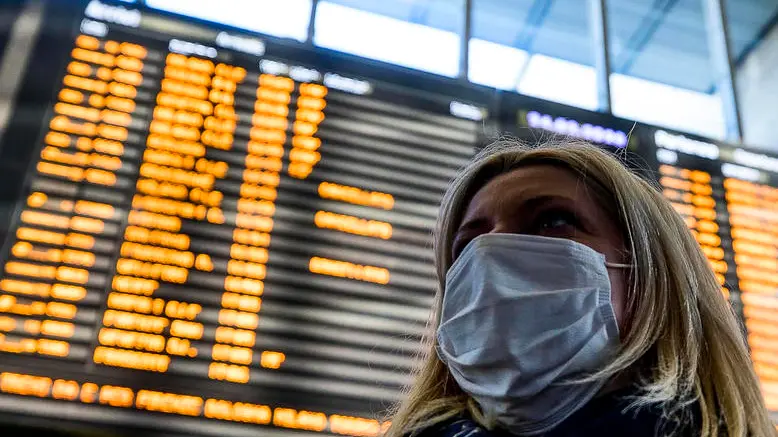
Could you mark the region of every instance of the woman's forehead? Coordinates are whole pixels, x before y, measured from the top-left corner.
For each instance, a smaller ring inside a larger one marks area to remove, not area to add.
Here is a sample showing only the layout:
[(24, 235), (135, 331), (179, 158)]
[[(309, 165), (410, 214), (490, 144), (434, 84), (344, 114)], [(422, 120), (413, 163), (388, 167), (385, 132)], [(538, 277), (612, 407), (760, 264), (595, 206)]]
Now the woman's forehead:
[(571, 170), (558, 166), (543, 164), (521, 167), (499, 175), (490, 180), (477, 191), (469, 201), (466, 210), (469, 213), (488, 207), (493, 203), (507, 201), (520, 202), (527, 198), (541, 196), (564, 197), (574, 199), (580, 196), (586, 188), (581, 178)]

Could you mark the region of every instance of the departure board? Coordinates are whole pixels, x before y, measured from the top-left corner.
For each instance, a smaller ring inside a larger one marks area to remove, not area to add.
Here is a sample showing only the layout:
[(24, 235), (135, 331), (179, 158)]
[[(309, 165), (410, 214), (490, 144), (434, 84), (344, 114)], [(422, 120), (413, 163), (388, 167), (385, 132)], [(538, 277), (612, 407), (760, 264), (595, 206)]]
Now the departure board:
[[(735, 178), (725, 178), (724, 183), (734, 256), (734, 267), (738, 278), (743, 313), (748, 334), (748, 340), (756, 372), (760, 379), (767, 406), (771, 410), (778, 410), (778, 333), (776, 329), (776, 317), (778, 309), (778, 299), (775, 292), (778, 282), (778, 211), (775, 204), (778, 199), (778, 189), (760, 182), (763, 178), (756, 181), (742, 180)], [(769, 182), (776, 183), (775, 178)]]
[(148, 435), (335, 435), (378, 436), (389, 424), (383, 415), (408, 383), (435, 293), (431, 232), (441, 195), (452, 177), (477, 149), (504, 133), (534, 144), (559, 137), (587, 141), (606, 149), (657, 186), (683, 218), (708, 259), (725, 296), (741, 318), (769, 410), (778, 413), (778, 157), (592, 112), (336, 53), (300, 43), (146, 9), (140, 2), (46, 2), (42, 34), (20, 88), (18, 100), (0, 145), (0, 422), (64, 425), (64, 420)]
[[(0, 352), (2, 359), (0, 410), (35, 415), (45, 397), (55, 410), (77, 404), (85, 421), (94, 409), (125, 408), (134, 414), (110, 413), (112, 420), (131, 426), (167, 427), (180, 432), (195, 422), (168, 422), (174, 416), (266, 426), (269, 434), (287, 429), (349, 435), (376, 435), (387, 425), (379, 414), (400, 396), (424, 330), (436, 284), (432, 268), (430, 233), (439, 199), (450, 177), (475, 152), (486, 110), (476, 103), (308, 65), (284, 56), (286, 46), (247, 35), (182, 23), (151, 14), (132, 22), (116, 18), (128, 10), (92, 1), (69, 41), (50, 111), (40, 136), (19, 207), (6, 241), (0, 288)], [(221, 425), (197, 425), (195, 433), (246, 433)]]
[(773, 157), (661, 130), (654, 131), (659, 182), (665, 195), (684, 218), (708, 259), (725, 295), (729, 298), (738, 313), (742, 314), (754, 366), (759, 379), (768, 409), (774, 411), (778, 410), (778, 330), (776, 326), (778, 303), (776, 292), (778, 285), (778, 191), (778, 161)]

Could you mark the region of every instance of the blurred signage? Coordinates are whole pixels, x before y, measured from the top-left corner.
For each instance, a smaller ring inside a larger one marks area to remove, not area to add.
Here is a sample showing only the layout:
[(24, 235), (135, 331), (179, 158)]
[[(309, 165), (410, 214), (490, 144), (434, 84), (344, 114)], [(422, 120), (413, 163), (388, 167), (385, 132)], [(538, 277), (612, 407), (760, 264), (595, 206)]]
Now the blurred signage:
[(692, 139), (680, 134), (675, 134), (662, 130), (657, 130), (654, 134), (654, 139), (657, 146), (668, 150), (675, 151), (708, 159), (719, 159), (719, 148), (717, 145), (707, 142)]
[(554, 116), (536, 111), (529, 111), (526, 116), (527, 125), (532, 128), (541, 129), (559, 134), (581, 139), (618, 148), (625, 148), (628, 143), (628, 137), (625, 132), (589, 123), (582, 123), (574, 119), (560, 116)]
[(125, 8), (120, 5), (109, 5), (96, 0), (91, 0), (85, 11), (85, 16), (95, 19), (109, 22), (131, 27), (139, 27), (141, 19), (141, 14), (139, 10)]

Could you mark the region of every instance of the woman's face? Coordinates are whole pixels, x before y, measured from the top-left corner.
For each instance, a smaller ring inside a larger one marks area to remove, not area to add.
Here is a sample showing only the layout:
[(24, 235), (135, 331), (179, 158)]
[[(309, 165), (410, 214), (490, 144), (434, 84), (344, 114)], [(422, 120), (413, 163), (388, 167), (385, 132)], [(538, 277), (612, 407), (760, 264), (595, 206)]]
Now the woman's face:
[[(605, 256), (607, 261), (617, 263), (629, 262), (624, 257), (625, 249), (622, 235), (613, 217), (609, 216), (588, 190), (585, 182), (570, 170), (550, 165), (532, 165), (514, 170), (494, 178), (478, 191), (471, 200), (453, 240), (453, 253), (455, 259), (473, 237), (487, 233), (515, 233), (569, 239), (586, 245)], [(624, 323), (626, 276), (623, 269), (609, 268), (612, 304), (621, 332), (625, 332)]]

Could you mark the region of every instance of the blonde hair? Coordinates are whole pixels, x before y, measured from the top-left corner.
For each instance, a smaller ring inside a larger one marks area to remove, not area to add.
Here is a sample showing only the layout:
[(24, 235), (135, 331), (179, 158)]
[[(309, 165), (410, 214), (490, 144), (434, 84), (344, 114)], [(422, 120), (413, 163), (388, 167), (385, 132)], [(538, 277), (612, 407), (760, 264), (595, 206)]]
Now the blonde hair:
[(618, 353), (613, 360), (592, 377), (609, 378), (630, 372), (639, 388), (632, 407), (659, 405), (665, 411), (679, 411), (696, 401), (701, 414), (700, 433), (703, 437), (725, 435), (732, 437), (775, 435), (775, 429), (768, 416), (742, 333), (733, 310), (724, 297), (708, 261), (682, 219), (654, 187), (629, 170), (616, 158), (587, 143), (569, 141), (530, 148), (515, 141), (501, 141), (481, 151), (452, 182), (442, 200), (435, 233), (434, 248), (438, 286), (420, 365), (404, 400), (395, 409), (388, 437), (408, 435), (459, 415), (468, 415), (486, 427), (490, 427), (473, 399), (461, 390), (435, 352), (435, 333), (441, 308), (446, 273), (452, 263), (452, 239), (471, 196), (495, 176), (526, 165), (549, 164), (564, 167), (579, 175), (604, 202), (607, 212), (613, 215), (624, 235), (625, 246), (635, 267), (629, 279), (625, 312), (629, 324)]

